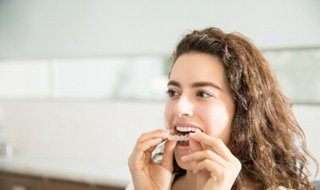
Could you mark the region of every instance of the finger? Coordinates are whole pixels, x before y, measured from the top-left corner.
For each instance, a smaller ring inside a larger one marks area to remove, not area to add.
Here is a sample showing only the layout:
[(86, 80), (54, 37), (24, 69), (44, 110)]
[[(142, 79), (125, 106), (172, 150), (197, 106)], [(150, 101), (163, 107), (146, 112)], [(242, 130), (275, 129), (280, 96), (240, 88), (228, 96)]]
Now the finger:
[(198, 172), (205, 169), (206, 170), (210, 173), (211, 173), (211, 176), (220, 177), (224, 176), (227, 177), (233, 176), (236, 177), (239, 173), (241, 169), (241, 165), (240, 162), (229, 163), (231, 164), (227, 166), (222, 166), (215, 162), (211, 160), (207, 159), (204, 160), (198, 163), (194, 169), (194, 172)]
[(225, 159), (230, 161), (231, 160), (232, 160), (234, 156), (233, 155), (226, 145), (224, 144), (222, 140), (205, 134), (198, 131), (194, 132), (196, 133), (190, 133), (189, 136), (190, 139), (194, 139), (196, 141), (201, 142), (207, 145), (213, 149), (217, 154), (221, 156)]
[(203, 149), (203, 148), (199, 142), (193, 139), (189, 138), (189, 145), (192, 153), (193, 152), (202, 151)]
[(133, 150), (133, 151), (129, 157), (128, 161), (128, 165), (131, 172), (132, 171), (139, 170), (143, 168), (145, 164), (150, 162), (151, 160), (151, 152), (145, 150), (151, 149), (149, 148), (154, 147), (161, 142), (162, 139), (160, 138), (155, 138), (157, 139), (152, 139), (144, 143), (140, 144), (136, 144)]
[(170, 171), (173, 171), (173, 161), (174, 151), (173, 151), (176, 145), (177, 141), (172, 141), (168, 140), (165, 145), (163, 153), (163, 158), (161, 164), (162, 166)]
[(202, 170), (207, 170), (211, 175), (215, 176), (219, 176), (223, 175), (224, 168), (220, 165), (218, 163), (211, 161), (213, 160), (206, 159), (198, 163), (197, 164), (193, 170), (193, 173), (197, 173)]
[(142, 143), (150, 139), (157, 138), (161, 138), (165, 139), (169, 135), (170, 131), (166, 129), (157, 129), (159, 130), (150, 131), (152, 132), (143, 133), (139, 138), (137, 142), (137, 144), (140, 143)]
[(148, 149), (153, 148), (155, 148), (157, 144), (161, 143), (162, 139), (163, 138), (154, 138), (156, 139), (151, 139), (143, 143), (137, 144), (136, 145), (134, 149), (133, 153), (132, 153), (135, 158), (139, 159), (144, 155), (145, 151), (149, 150), (148, 152), (150, 155), (151, 157), (151, 151), (153, 151)]
[(182, 157), (181, 156), (181, 160), (182, 160), (186, 162), (197, 161), (201, 161), (207, 159), (211, 160), (217, 163), (222, 166), (227, 166), (229, 162), (228, 162), (214, 152), (210, 150), (203, 150), (205, 151), (200, 151), (192, 153), (189, 154)]

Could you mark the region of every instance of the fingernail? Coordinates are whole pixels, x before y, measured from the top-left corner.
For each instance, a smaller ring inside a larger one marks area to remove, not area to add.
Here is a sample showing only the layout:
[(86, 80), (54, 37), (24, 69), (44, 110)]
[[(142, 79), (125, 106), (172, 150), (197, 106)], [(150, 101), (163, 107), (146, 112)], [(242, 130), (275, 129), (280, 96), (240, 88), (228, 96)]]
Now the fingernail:
[(183, 161), (187, 160), (186, 159), (186, 156), (182, 156), (181, 159)]

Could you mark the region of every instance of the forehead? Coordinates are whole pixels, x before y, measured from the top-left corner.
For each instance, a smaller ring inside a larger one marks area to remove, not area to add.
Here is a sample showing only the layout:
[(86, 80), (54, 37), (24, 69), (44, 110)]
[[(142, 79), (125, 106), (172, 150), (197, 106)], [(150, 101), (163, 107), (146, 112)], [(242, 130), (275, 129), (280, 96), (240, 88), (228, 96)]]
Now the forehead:
[(170, 80), (175, 80), (181, 83), (191, 83), (201, 81), (205, 81), (214, 82), (222, 86), (220, 87), (226, 86), (225, 81), (225, 74), (223, 66), (219, 59), (210, 55), (202, 53), (187, 53), (189, 54), (184, 54), (179, 57), (178, 58), (172, 68), (170, 76)]

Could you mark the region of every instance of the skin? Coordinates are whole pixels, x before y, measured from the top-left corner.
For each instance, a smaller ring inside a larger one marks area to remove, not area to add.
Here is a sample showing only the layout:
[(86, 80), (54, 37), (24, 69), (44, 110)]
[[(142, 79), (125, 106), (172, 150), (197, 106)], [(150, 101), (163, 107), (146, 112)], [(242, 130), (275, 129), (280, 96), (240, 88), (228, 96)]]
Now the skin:
[[(169, 99), (166, 106), (166, 119), (169, 130), (157, 130), (143, 134), (139, 138), (129, 159), (129, 165), (135, 189), (198, 189), (196, 190), (217, 189), (222, 190), (231, 188), (235, 180), (241, 169), (241, 165), (238, 159), (234, 157), (227, 147), (230, 137), (232, 121), (235, 109), (233, 100), (228, 89), (225, 79), (224, 68), (218, 59), (207, 54), (199, 53), (189, 53), (180, 56), (176, 61), (171, 71), (168, 86)], [(155, 146), (165, 139), (169, 135), (170, 131), (174, 131), (176, 125), (188, 127), (195, 127), (201, 130), (189, 135), (189, 147), (183, 147), (174, 141), (167, 141), (163, 155), (163, 160), (160, 164), (156, 164), (151, 161), (151, 152)], [(180, 178), (171, 186), (172, 174), (172, 159), (174, 155), (179, 167), (187, 170), (187, 174)]]
[(132, 178), (135, 190), (151, 190), (149, 189), (159, 190), (170, 189), (173, 167), (172, 158), (173, 160), (173, 150), (176, 144), (176, 141), (167, 141), (164, 148), (163, 157), (161, 164), (157, 164), (152, 161), (151, 156), (151, 152), (155, 149), (156, 145), (160, 144), (162, 140), (166, 139), (171, 132), (168, 130), (163, 130), (159, 129), (161, 130), (157, 130), (142, 134), (137, 141), (132, 153), (129, 158), (128, 163)]

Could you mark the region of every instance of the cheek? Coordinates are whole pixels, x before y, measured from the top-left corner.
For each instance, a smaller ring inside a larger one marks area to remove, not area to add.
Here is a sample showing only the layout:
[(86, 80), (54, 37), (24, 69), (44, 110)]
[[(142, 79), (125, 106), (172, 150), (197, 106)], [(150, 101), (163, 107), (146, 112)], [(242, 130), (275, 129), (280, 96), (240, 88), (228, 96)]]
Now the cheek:
[(165, 107), (165, 115), (167, 126), (167, 128), (171, 129), (171, 125), (173, 121), (173, 107), (172, 103), (168, 102), (167, 103)]
[(213, 108), (208, 108), (205, 113), (206, 113), (203, 118), (207, 127), (207, 133), (211, 136), (217, 137), (222, 139), (225, 143), (228, 143), (231, 132), (231, 128), (233, 117), (233, 113), (229, 112), (224, 106), (216, 106)]

